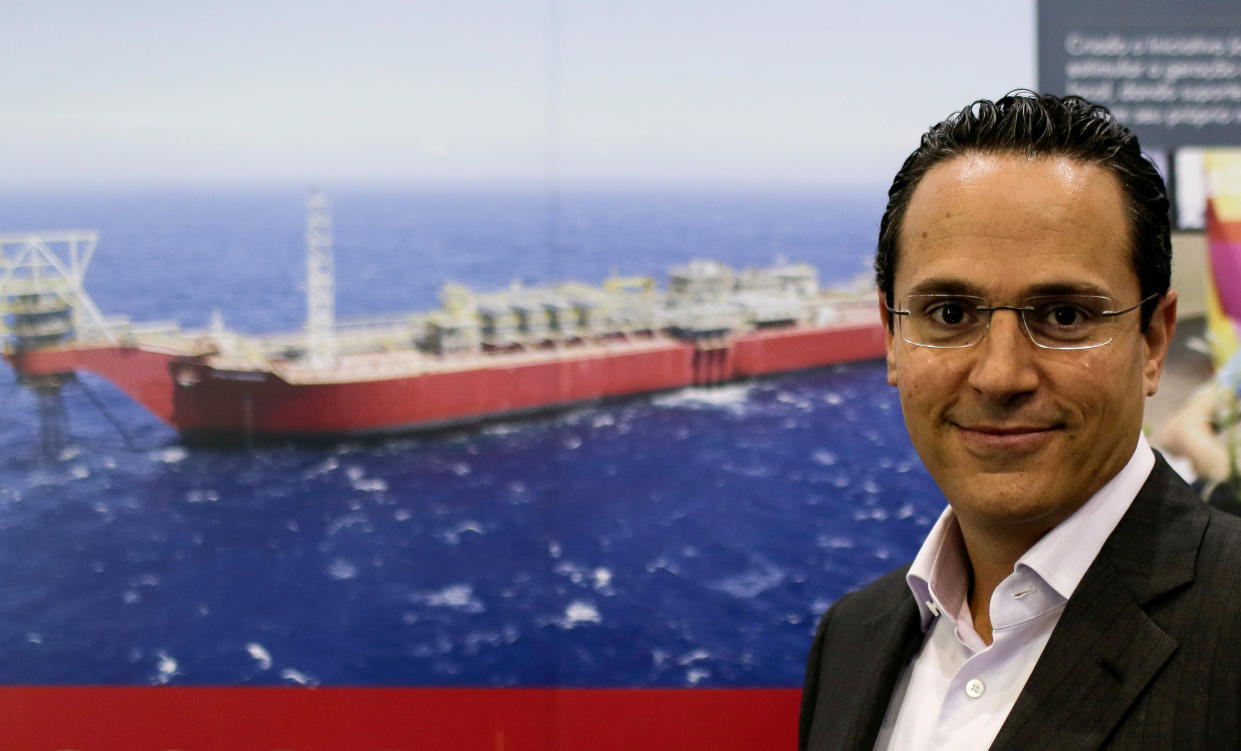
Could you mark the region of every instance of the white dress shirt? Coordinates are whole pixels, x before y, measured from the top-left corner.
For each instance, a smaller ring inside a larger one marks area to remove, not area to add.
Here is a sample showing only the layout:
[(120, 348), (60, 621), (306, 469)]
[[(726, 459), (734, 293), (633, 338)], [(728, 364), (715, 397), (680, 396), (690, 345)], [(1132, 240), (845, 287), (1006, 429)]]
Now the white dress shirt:
[(1011, 574), (996, 587), (989, 604), (993, 642), (987, 646), (974, 629), (968, 601), (969, 565), (956, 517), (950, 508), (945, 509), (917, 554), (906, 580), (920, 610), (925, 641), (897, 683), (874, 748), (880, 751), (965, 751), (990, 747), (1038, 660), (1070, 596), (1146, 480), (1156, 460), (1143, 435), (1125, 467), (1065, 521), (1046, 534), (1017, 561)]

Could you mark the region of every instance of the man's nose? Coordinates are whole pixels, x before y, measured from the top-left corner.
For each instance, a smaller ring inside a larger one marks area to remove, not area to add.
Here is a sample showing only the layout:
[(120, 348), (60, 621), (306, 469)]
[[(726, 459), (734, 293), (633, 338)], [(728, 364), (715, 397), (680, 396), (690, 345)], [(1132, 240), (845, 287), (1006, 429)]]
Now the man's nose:
[(1020, 312), (1013, 310), (1002, 309), (993, 311), (989, 329), (975, 346), (975, 359), (969, 375), (969, 383), (976, 390), (990, 397), (1004, 401), (1016, 395), (1033, 391), (1038, 387), (1039, 377), (1034, 360), (1034, 345), (1024, 330)]

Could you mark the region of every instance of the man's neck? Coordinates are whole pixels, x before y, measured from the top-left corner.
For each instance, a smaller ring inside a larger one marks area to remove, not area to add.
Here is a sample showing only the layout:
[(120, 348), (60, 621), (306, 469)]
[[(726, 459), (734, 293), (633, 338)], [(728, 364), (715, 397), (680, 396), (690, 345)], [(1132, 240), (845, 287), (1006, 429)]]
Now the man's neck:
[(979, 531), (971, 528), (964, 520), (960, 520), (960, 527), (968, 561), (970, 577), (968, 604), (976, 633), (988, 645), (992, 643), (992, 631), (990, 617), (990, 604), (992, 595), (1001, 582), (1011, 574), (1016, 563), (1048, 530), (1040, 529), (1032, 531), (1006, 530), (1000, 535), (993, 530)]

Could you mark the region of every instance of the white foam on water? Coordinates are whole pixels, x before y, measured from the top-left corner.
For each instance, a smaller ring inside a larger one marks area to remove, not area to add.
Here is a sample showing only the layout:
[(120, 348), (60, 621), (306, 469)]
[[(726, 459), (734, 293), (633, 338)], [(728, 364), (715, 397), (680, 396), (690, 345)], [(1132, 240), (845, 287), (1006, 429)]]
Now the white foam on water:
[(737, 466), (730, 464), (725, 464), (724, 469), (744, 477), (755, 478), (764, 478), (772, 476), (775, 471), (771, 466), (760, 464), (756, 464), (744, 466)]
[(31, 632), (26, 635), (27, 642), (32, 644), (39, 645), (43, 644), (43, 639), (42, 635), (36, 632)]
[(196, 504), (201, 503), (214, 502), (218, 501), (220, 497), (218, 491), (207, 489), (194, 489), (187, 492), (186, 497), (186, 502)]
[(576, 436), (571, 436), (562, 443), (562, 447), (567, 450), (575, 450), (581, 447), (583, 442), (581, 438)]
[(855, 510), (852, 515), (852, 519), (856, 521), (886, 521), (890, 516), (887, 510), (880, 508), (872, 508), (866, 509), (864, 508)]
[(250, 657), (256, 661), (260, 670), (266, 671), (272, 668), (273, 662), (271, 655), (261, 644), (252, 642), (245, 645), (246, 650)]
[(680, 665), (685, 666), (711, 658), (710, 653), (703, 649), (696, 649), (681, 656), (676, 662)]
[(821, 534), (816, 538), (816, 545), (822, 549), (849, 549), (855, 547), (854, 541), (846, 537)]
[(187, 458), (188, 450), (181, 446), (173, 446), (164, 449), (156, 454), (156, 458), (166, 464), (171, 464), (180, 462)]
[(481, 535), (486, 534), (483, 526), (480, 522), (473, 520), (464, 520), (453, 527), (438, 533), (437, 536), (449, 545), (455, 545), (459, 543), (466, 532)]
[(747, 403), (753, 384), (741, 383), (712, 387), (693, 387), (682, 389), (671, 394), (657, 397), (651, 401), (654, 405), (664, 407), (713, 408), (724, 408), (735, 412), (740, 410)]
[(686, 680), (690, 685), (695, 685), (710, 677), (710, 671), (696, 667), (695, 669), (691, 669), (686, 672)]
[(91, 476), (89, 468), (84, 465), (75, 465), (68, 470), (73, 479), (85, 479)]
[(281, 679), (294, 684), (304, 686), (316, 686), (319, 682), (317, 679), (310, 675), (294, 669), (286, 668), (281, 671), (280, 675)]
[(378, 478), (359, 478), (351, 480), (351, 486), (356, 490), (367, 492), (384, 492), (388, 490), (388, 485), (385, 480)]
[(749, 599), (777, 586), (785, 580), (785, 571), (767, 562), (762, 562), (758, 568), (752, 569), (716, 582), (712, 588), (740, 599)]
[(614, 416), (610, 413), (596, 414), (591, 421), (591, 426), (594, 428), (599, 428), (613, 426), (616, 421)]
[(906, 519), (912, 517), (915, 512), (914, 505), (907, 503), (900, 507), (896, 513), (895, 518), (900, 519)]
[(328, 526), (325, 531), (327, 536), (331, 536), (336, 534), (342, 530), (357, 525), (365, 525), (368, 521), (367, 516), (363, 513), (349, 513), (341, 516), (333, 520)]
[(680, 571), (676, 564), (663, 557), (659, 557), (648, 562), (645, 566), (645, 570), (649, 573), (654, 573), (661, 569), (673, 574), (679, 574)]
[(318, 464), (308, 469), (304, 473), (305, 477), (310, 478), (319, 476), (330, 473), (339, 468), (340, 464), (338, 458), (331, 456)]
[(777, 402), (791, 406), (802, 411), (809, 411), (813, 409), (813, 405), (810, 400), (791, 392), (783, 391), (779, 391), (776, 397)]
[(817, 450), (812, 453), (811, 457), (814, 462), (823, 466), (834, 466), (838, 461), (836, 455), (829, 451), (823, 450)]
[(167, 683), (178, 673), (178, 665), (175, 659), (166, 652), (161, 650), (156, 652), (157, 662), (156, 668), (157, 673), (153, 680), (158, 684), (162, 685)]
[(337, 558), (330, 563), (327, 569), (327, 573), (332, 579), (339, 580), (346, 580), (354, 578), (357, 574), (357, 566), (354, 564), (342, 558)]
[(463, 612), (474, 613), (484, 612), (485, 608), (482, 602), (475, 594), (471, 585), (467, 583), (451, 584), (439, 590), (417, 595), (414, 598), (429, 606), (436, 607), (444, 607)]
[(496, 436), (505, 436), (517, 432), (521, 429), (521, 425), (517, 423), (495, 423), (483, 427), (480, 432), (485, 435)]
[(595, 605), (581, 600), (575, 600), (568, 605), (563, 616), (559, 623), (562, 627), (567, 629), (586, 624), (598, 624), (602, 622), (602, 616)]
[(580, 564), (569, 561), (563, 561), (556, 564), (553, 569), (555, 573), (566, 577), (575, 584), (580, 584), (586, 577), (587, 573), (585, 567)]
[(611, 583), (613, 576), (612, 572), (608, 569), (604, 567), (597, 567), (593, 572), (593, 579), (595, 589), (601, 592), (606, 591), (611, 592)]

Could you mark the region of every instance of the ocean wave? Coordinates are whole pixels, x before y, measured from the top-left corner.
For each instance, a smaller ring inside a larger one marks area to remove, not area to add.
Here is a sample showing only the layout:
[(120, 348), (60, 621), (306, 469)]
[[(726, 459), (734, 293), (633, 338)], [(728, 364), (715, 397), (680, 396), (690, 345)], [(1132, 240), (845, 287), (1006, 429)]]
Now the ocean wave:
[(357, 566), (353, 563), (343, 558), (337, 558), (332, 561), (327, 568), (326, 572), (329, 577), (335, 580), (341, 581), (348, 580), (355, 578), (358, 572)]
[(842, 536), (832, 536), (821, 534), (816, 539), (816, 545), (822, 549), (848, 549), (853, 548), (857, 545), (852, 539)]
[(695, 685), (709, 678), (711, 675), (710, 671), (702, 668), (692, 668), (694, 669), (687, 670), (685, 679), (688, 684)]
[(472, 584), (467, 583), (460, 583), (450, 585), (438, 590), (411, 595), (411, 599), (431, 607), (443, 607), (462, 612), (477, 613), (484, 612), (485, 608), (484, 603), (475, 595)]
[(778, 567), (765, 561), (760, 563), (759, 567), (717, 581), (711, 584), (711, 588), (741, 599), (750, 599), (782, 583), (786, 577), (786, 573)]
[(448, 529), (437, 532), (436, 536), (449, 545), (458, 545), (466, 533), (470, 533), (478, 535), (484, 535), (486, 531), (482, 523), (474, 520), (465, 520)]
[(342, 515), (331, 521), (325, 529), (325, 535), (330, 537), (347, 528), (359, 525), (366, 525), (369, 521), (366, 514), (359, 512), (355, 512)]
[(665, 407), (724, 409), (734, 412), (740, 411), (747, 403), (753, 387), (749, 382), (709, 387), (693, 387), (681, 389), (670, 394), (655, 397), (652, 401), (656, 406)]
[(195, 504), (218, 501), (220, 497), (218, 491), (207, 489), (193, 489), (186, 492), (185, 500), (189, 503)]
[(255, 660), (260, 670), (265, 671), (270, 670), (273, 665), (273, 661), (270, 652), (260, 644), (252, 642), (245, 645), (246, 651), (251, 658)]
[(304, 477), (309, 478), (318, 477), (332, 472), (339, 468), (340, 464), (339, 460), (334, 456), (330, 456), (322, 461), (306, 470), (303, 474)]
[(781, 390), (777, 394), (775, 399), (778, 403), (789, 406), (801, 411), (810, 411), (814, 409), (814, 405), (812, 400), (801, 395), (788, 391)]
[(677, 664), (684, 666), (709, 659), (711, 655), (706, 649), (695, 649), (683, 655), (677, 659)]
[(153, 458), (165, 464), (174, 464), (184, 461), (189, 455), (188, 450), (182, 446), (171, 446), (156, 452)]
[(320, 682), (314, 676), (291, 668), (286, 668), (281, 671), (280, 678), (286, 682), (301, 686), (317, 686)]
[(866, 508), (856, 509), (852, 514), (852, 519), (856, 521), (877, 521), (881, 522), (889, 519), (890, 515), (886, 509), (875, 507), (873, 508)]
[(164, 685), (168, 683), (178, 674), (179, 668), (177, 661), (165, 651), (161, 650), (156, 652), (156, 671), (150, 682), (156, 685)]
[(388, 490), (388, 485), (386, 481), (380, 478), (367, 478), (365, 475), (365, 469), (357, 465), (346, 468), (346, 474), (350, 481), (351, 486), (356, 490), (367, 492), (384, 492)]
[(817, 450), (812, 452), (811, 457), (815, 463), (824, 466), (834, 466), (838, 461), (837, 456), (832, 452), (825, 450)]
[(563, 617), (557, 620), (557, 624), (566, 629), (571, 629), (583, 625), (599, 624), (603, 621), (600, 612), (594, 604), (581, 600), (574, 600), (566, 607)]

